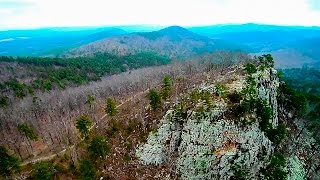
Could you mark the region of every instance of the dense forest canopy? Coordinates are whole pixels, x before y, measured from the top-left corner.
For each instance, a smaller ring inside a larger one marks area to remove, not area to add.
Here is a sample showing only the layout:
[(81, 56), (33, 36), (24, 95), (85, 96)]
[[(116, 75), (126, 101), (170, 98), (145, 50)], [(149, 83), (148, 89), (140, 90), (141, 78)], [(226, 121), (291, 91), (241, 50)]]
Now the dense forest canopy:
[[(288, 91), (289, 91), (296, 97), (296, 101), (301, 101), (304, 97), (307, 101), (307, 107), (306, 112), (301, 116), (307, 120), (307, 128), (313, 133), (313, 137), (320, 143), (320, 69), (315, 68), (311, 68), (304, 66), (303, 68), (285, 69), (281, 70), (282, 72), (282, 79), (287, 83), (289, 87)], [(296, 89), (296, 92), (292, 91)]]
[(38, 57), (16, 57), (18, 58), (4, 56), (0, 57), (0, 93), (0, 107), (6, 107), (10, 103), (10, 99), (15, 98), (23, 98), (28, 95), (32, 95), (36, 100), (35, 92), (39, 91), (43, 92), (55, 89), (64, 89), (70, 86), (77, 86), (88, 83), (88, 82), (100, 80), (101, 77), (105, 75), (111, 75), (133, 69), (157, 65), (162, 65), (170, 63), (171, 59), (151, 53), (142, 52), (132, 55), (127, 55), (121, 57), (105, 53), (96, 55), (92, 57), (62, 58)]
[[(1, 68), (0, 75), (1, 79), (0, 88), (2, 94), (7, 96), (11, 94), (11, 91), (17, 97), (22, 98), (28, 94), (33, 94), (36, 90), (49, 91), (56, 88), (60, 88), (63, 89), (68, 86), (75, 86), (98, 80), (105, 75), (109, 75), (118, 73), (133, 69), (157, 65), (169, 64), (170, 60), (169, 58), (151, 53), (142, 52), (132, 55), (121, 56), (121, 57), (105, 53), (96, 55), (92, 57), (81, 57), (65, 59), (66, 58), (34, 57), (16, 57), (18, 58), (4, 56), (0, 57)], [(7, 97), (2, 96), (0, 101), (2, 105), (6, 104), (5, 100)]]

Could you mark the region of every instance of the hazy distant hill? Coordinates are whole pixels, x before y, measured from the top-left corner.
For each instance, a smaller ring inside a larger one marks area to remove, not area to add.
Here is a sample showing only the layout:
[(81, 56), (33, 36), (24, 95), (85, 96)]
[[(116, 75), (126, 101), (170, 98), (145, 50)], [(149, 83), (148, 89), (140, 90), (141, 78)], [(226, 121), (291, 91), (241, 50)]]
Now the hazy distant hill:
[[(289, 37), (293, 35), (298, 35), (297, 37), (302, 38), (298, 36), (301, 35), (308, 36), (310, 37), (319, 36), (320, 27), (314, 26), (289, 26), (271, 25), (259, 24), (250, 23), (246, 24), (224, 24), (220, 25), (204, 26), (193, 27), (187, 28), (190, 30), (194, 32), (205, 36), (212, 37), (216, 37), (217, 35), (233, 33), (242, 33), (255, 32), (268, 33), (266, 32), (273, 33), (281, 33), (288, 32), (287, 37)], [(260, 37), (261, 40), (261, 38), (265, 39), (267, 37)]]
[(225, 40), (233, 42), (237, 42), (246, 45), (250, 47), (252, 52), (270, 51), (285, 48), (287, 48), (289, 44), (292, 46), (291, 42), (300, 40), (310, 38), (320, 37), (320, 28), (318, 27), (287, 26), (264, 25), (254, 24), (244, 24), (242, 25), (222, 25), (210, 26), (198, 27), (190, 28), (190, 30), (196, 33), (207, 36), (211, 38)]
[(114, 53), (112, 54), (122, 55), (145, 51), (149, 52), (153, 52), (173, 58), (187, 58), (196, 55), (208, 52), (219, 50), (235, 50), (244, 49), (246, 48), (224, 41), (218, 40), (214, 40), (204, 36), (199, 35), (181, 27), (176, 26), (172, 26), (158, 31), (138, 33), (134, 33), (121, 36), (108, 38), (79, 47), (72, 50), (65, 55), (70, 56), (88, 56), (101, 52)]
[(272, 53), (276, 57), (278, 66), (293, 67), (300, 66), (305, 63), (310, 63), (320, 61), (320, 51), (318, 47), (320, 47), (320, 27), (287, 26), (266, 25), (252, 24), (242, 24), (220, 25), (197, 27), (188, 28), (193, 32), (216, 39), (232, 42), (236, 42), (248, 47), (250, 52), (259, 54), (268, 53)]
[(190, 27), (186, 29), (177, 26), (169, 27), (164, 29), (160, 26), (135, 25), (108, 27), (79, 27), (53, 28), (30, 30), (20, 30), (0, 31), (0, 55), (25, 56), (55, 56), (63, 54), (69, 56), (81, 56), (92, 55), (98, 52), (106, 52), (118, 55), (130, 54), (143, 51), (156, 53), (174, 58), (185, 58), (200, 54), (217, 50), (240, 50), (255, 54), (273, 53), (277, 60), (277, 66), (294, 67), (300, 66), (306, 63), (320, 62), (320, 27), (287, 26), (283, 26), (256, 24), (250, 24), (230, 24), (195, 27)]
[(117, 28), (50, 28), (46, 29), (26, 30), (20, 30), (0, 31), (0, 55), (21, 56), (31, 56), (56, 55), (70, 48), (72, 48), (101, 39), (108, 37), (113, 36), (121, 35), (126, 33), (125, 31)]
[(299, 51), (303, 54), (314, 59), (318, 61), (320, 61), (320, 35), (319, 33), (319, 37), (309, 38), (304, 39), (291, 42), (290, 47), (294, 48), (295, 50)]

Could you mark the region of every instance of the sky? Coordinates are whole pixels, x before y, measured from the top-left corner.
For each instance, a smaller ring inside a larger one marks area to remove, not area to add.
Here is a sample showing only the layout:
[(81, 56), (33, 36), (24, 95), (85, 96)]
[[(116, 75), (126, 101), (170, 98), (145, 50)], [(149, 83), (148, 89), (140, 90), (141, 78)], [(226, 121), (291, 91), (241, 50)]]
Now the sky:
[(120, 25), (179, 25), (184, 26), (207, 25), (233, 23), (257, 23), (266, 24), (289, 25), (320, 26), (320, 0), (0, 0), (0, 29), (20, 29), (46, 27), (91, 26)]

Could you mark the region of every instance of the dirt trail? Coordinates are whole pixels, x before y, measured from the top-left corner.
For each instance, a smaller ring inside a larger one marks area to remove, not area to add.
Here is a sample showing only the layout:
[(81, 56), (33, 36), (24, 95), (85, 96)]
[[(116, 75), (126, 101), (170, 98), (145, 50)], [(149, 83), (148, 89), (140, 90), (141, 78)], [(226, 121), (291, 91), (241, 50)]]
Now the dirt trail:
[[(59, 152), (48, 156), (40, 157), (36, 159), (31, 159), (33, 160), (26, 161), (21, 164), (21, 166), (23, 166), (27, 165), (31, 163), (33, 164), (41, 161), (45, 161), (50, 160), (56, 157), (57, 156), (63, 155), (67, 150), (72, 149), (76, 146), (74, 145), (72, 145), (68, 147)], [(131, 97), (127, 99), (117, 106), (117, 108), (121, 107), (121, 106), (130, 101), (131, 101), (137, 97), (149, 91), (149, 88), (144, 91), (138, 93)], [(104, 114), (99, 120), (95, 122), (91, 128), (89, 128), (89, 131), (91, 131), (96, 125), (100, 123), (100, 121), (104, 119), (108, 114)], [(80, 142), (84, 140), (82, 138)]]

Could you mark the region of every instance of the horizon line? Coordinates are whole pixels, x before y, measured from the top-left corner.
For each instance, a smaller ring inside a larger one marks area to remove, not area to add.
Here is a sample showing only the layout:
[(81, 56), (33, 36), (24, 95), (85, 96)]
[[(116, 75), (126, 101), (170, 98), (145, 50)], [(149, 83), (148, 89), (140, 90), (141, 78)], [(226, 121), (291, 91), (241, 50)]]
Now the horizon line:
[(178, 26), (186, 28), (199, 27), (221, 26), (234, 25), (251, 25), (249, 24), (256, 25), (274, 26), (285, 27), (297, 27), (316, 28), (320, 28), (320, 25), (298, 25), (278, 24), (257, 23), (255, 22), (249, 22), (245, 23), (228, 23), (210, 24), (186, 25), (172, 24), (168, 25), (156, 24), (117, 24), (111, 25), (113, 24), (103, 25), (84, 25), (80, 26), (76, 25), (64, 26), (52, 26), (34, 27), (30, 27), (10, 28), (3, 28), (2, 30), (0, 26), (0, 32), (7, 31), (13, 31), (36, 30), (53, 29), (64, 28), (68, 28), (73, 29), (71, 28), (79, 29), (83, 28), (84, 29), (91, 29), (109, 27), (109, 28), (116, 27), (114, 28), (127, 27), (135, 27), (133, 26), (139, 27), (143, 27), (143, 26), (151, 28), (152, 27), (164, 28), (174, 26)]

